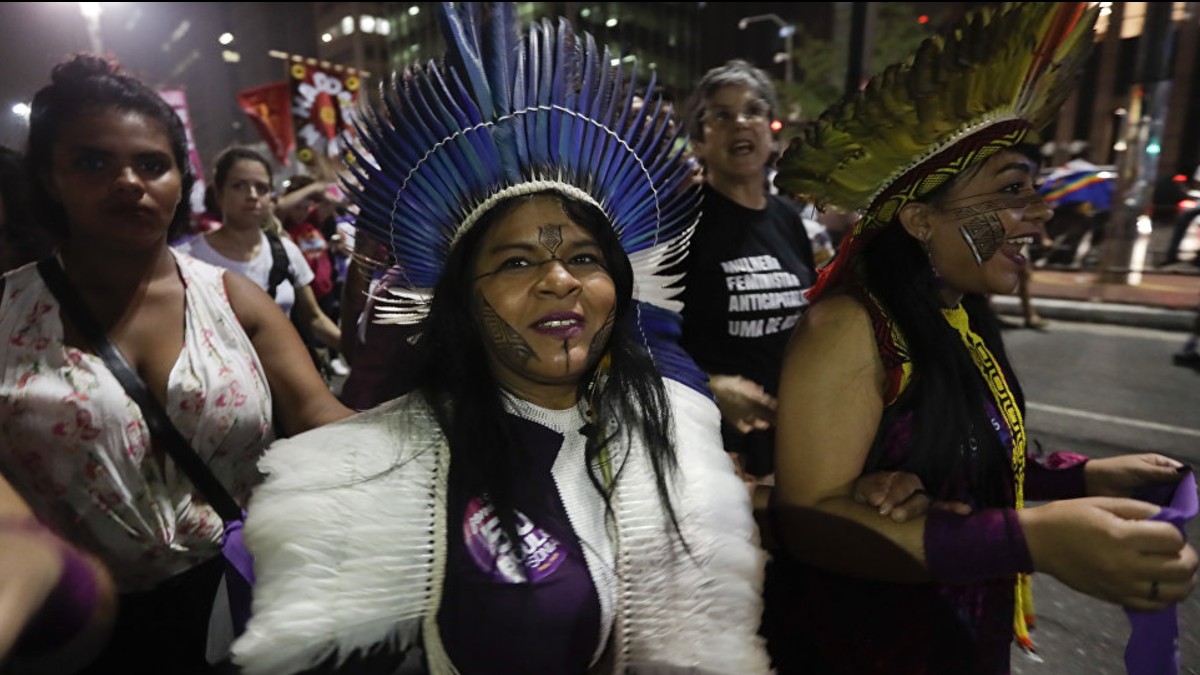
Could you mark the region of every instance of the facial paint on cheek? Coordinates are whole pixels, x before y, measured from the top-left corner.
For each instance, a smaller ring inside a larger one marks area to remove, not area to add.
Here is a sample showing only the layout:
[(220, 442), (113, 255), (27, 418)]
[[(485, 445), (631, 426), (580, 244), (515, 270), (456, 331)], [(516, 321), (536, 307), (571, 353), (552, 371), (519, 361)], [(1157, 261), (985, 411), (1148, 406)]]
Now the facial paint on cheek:
[(604, 323), (594, 335), (589, 345), (588, 352), (588, 359), (589, 363), (594, 363), (603, 353), (607, 346), (615, 324), (615, 313), (616, 309), (614, 305), (607, 316)]
[(963, 223), (960, 227), (959, 231), (973, 255), (977, 265), (981, 265), (995, 255), (1004, 239), (1004, 227), (991, 213), (981, 218)]
[(1016, 195), (1006, 199), (991, 199), (953, 209), (952, 216), (957, 220), (963, 221), (959, 229), (960, 233), (979, 266), (996, 255), (1005, 238), (1005, 229), (1000, 214), (1005, 211), (1025, 208), (1041, 197), (1031, 190), (1028, 194)]
[(482, 326), (487, 338), (491, 343), (498, 357), (503, 361), (515, 367), (523, 367), (532, 359), (537, 360), (537, 354), (531, 347), (519, 334), (516, 329), (503, 320), (483, 295), (481, 291), (476, 290), (476, 304), (478, 308)]

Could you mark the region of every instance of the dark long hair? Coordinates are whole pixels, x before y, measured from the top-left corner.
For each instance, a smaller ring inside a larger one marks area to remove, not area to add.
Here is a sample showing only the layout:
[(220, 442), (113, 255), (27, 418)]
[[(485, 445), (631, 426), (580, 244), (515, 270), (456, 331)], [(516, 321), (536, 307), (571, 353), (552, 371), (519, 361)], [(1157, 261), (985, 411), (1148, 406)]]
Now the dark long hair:
[[(502, 388), (490, 370), (483, 335), (471, 311), (474, 283), (470, 272), (483, 234), (506, 213), (535, 196), (557, 197), (570, 219), (584, 227), (599, 243), (617, 290), (616, 321), (607, 349), (611, 359), (605, 384), (591, 398), (596, 412), (595, 429), (613, 429), (612, 435), (589, 434), (586, 453), (591, 481), (604, 500), (611, 518), (611, 490), (598, 473), (597, 460), (602, 449), (640, 433), (653, 468), (657, 490), (674, 533), (679, 534), (678, 523), (668, 498), (667, 478), (676, 468), (670, 409), (663, 383), (636, 329), (632, 267), (607, 219), (598, 208), (551, 191), (508, 198), (487, 212), (462, 238), (449, 254), (416, 350), (419, 367), (415, 382), (433, 406), (467, 489), (487, 495), (494, 506), (503, 530), (511, 542), (517, 542), (512, 486), (528, 465), (522, 445), (516, 442), (504, 408)], [(580, 382), (580, 396), (585, 396), (595, 369)], [(613, 466), (613, 485), (620, 480), (621, 466)]]
[(53, 243), (43, 229), (35, 227), (31, 203), (29, 176), (21, 154), (11, 148), (0, 146), (0, 205), (3, 211), (3, 217), (0, 221), (0, 263), (0, 274), (23, 264), (40, 258), (49, 253)]
[(69, 231), (68, 217), (64, 208), (46, 189), (41, 178), (52, 173), (52, 151), (62, 129), (80, 116), (106, 109), (136, 112), (161, 123), (166, 131), (174, 160), (181, 174), (181, 198), (169, 227), (168, 241), (185, 232), (189, 224), (191, 191), (195, 180), (189, 161), (187, 135), (183, 122), (173, 108), (155, 91), (136, 78), (123, 72), (119, 64), (96, 55), (78, 54), (69, 60), (54, 66), (51, 75), (51, 83), (38, 91), (32, 100), (26, 156), (31, 175), (32, 203), (37, 217), (57, 240), (66, 237)]
[[(934, 495), (947, 496), (952, 477), (963, 474), (969, 480), (970, 494), (979, 500), (978, 507), (1009, 505), (1012, 498), (1008, 451), (993, 430), (986, 403), (992, 397), (957, 332), (944, 320), (938, 286), (927, 252), (898, 223), (891, 224), (877, 235), (863, 248), (863, 285), (882, 303), (906, 340), (915, 376), (896, 404), (885, 410), (879, 429), (885, 431), (898, 416), (912, 412), (914, 425), (904, 469), (917, 474)], [(1024, 397), (1004, 349), (998, 323), (985, 296), (967, 294), (962, 303), (971, 319), (972, 328), (984, 341), (1005, 373), (1005, 379), (1023, 412)], [(883, 439), (878, 436), (866, 470), (878, 469)], [(935, 205), (953, 181), (922, 200)], [(1022, 146), (1013, 149), (1036, 158), (1036, 148)]]

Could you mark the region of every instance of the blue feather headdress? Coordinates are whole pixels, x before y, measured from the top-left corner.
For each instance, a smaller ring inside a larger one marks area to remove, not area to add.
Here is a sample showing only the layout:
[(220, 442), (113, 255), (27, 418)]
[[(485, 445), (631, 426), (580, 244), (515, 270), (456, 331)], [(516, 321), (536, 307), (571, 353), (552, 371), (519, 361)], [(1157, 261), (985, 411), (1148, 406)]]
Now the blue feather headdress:
[(488, 210), (507, 197), (550, 189), (598, 206), (610, 220), (633, 267), (641, 328), (658, 360), (658, 336), (672, 341), (678, 332), (678, 277), (665, 272), (683, 258), (698, 215), (699, 190), (689, 187), (691, 171), (668, 107), (653, 96), (655, 80), (651, 77), (641, 107), (635, 95), (636, 66), (627, 76), (590, 34), (576, 34), (566, 20), (533, 22), (527, 36), (517, 34), (513, 3), (442, 3), (438, 18), (449, 49), (444, 60), (396, 73), (384, 94), (382, 110), (363, 112), (357, 124), (361, 147), (354, 149), (346, 187), (359, 209), (356, 227), (369, 237), (386, 244), (396, 263), (392, 276), (403, 281), (376, 295), (375, 320), (381, 323), (416, 323), (427, 315), (432, 293), (453, 245)]

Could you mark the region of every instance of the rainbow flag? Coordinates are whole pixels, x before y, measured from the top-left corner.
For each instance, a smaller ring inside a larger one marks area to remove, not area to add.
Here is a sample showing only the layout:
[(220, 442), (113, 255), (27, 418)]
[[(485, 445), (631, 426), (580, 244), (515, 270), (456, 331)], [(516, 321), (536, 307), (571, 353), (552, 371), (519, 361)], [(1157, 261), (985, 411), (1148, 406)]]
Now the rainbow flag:
[(1111, 210), (1115, 182), (1111, 172), (1099, 171), (1081, 171), (1068, 174), (1049, 180), (1039, 188), (1039, 192), (1051, 208), (1076, 203), (1090, 203), (1093, 212), (1101, 212)]

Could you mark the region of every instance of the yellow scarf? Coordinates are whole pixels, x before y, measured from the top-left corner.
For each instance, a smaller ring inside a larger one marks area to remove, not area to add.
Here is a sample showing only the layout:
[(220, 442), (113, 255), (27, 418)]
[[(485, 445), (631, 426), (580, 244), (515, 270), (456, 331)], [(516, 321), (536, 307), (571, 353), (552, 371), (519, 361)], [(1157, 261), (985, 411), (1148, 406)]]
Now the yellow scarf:
[[(1015, 508), (1021, 510), (1024, 506), (1023, 486), (1025, 474), (1026, 438), (1022, 415), (1017, 402), (1007, 384), (1003, 371), (982, 339), (970, 329), (967, 313), (961, 304), (954, 308), (942, 310), (947, 322), (956, 329), (990, 391), (996, 406), (1008, 426), (1012, 440), (1012, 468), (1014, 480)], [(1032, 598), (1030, 574), (1018, 574), (1015, 592), (1014, 633), (1016, 641), (1025, 651), (1033, 651), (1033, 644), (1028, 632), (1036, 625)]]

